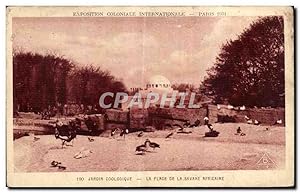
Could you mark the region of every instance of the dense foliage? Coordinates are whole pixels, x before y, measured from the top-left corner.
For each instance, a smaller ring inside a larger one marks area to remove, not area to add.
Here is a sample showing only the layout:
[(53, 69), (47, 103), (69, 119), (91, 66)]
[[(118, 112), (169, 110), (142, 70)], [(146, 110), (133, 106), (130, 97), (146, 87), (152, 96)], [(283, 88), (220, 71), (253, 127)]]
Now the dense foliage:
[(274, 106), (272, 107), (284, 106), (284, 29), (283, 18), (278, 16), (267, 16), (259, 19), (251, 24), (249, 28), (244, 30), (244, 32), (238, 36), (237, 40), (231, 40), (224, 44), (219, 54), (213, 67), (208, 71), (208, 75), (202, 84), (201, 88), (202, 92), (214, 98), (217, 104), (227, 102), (234, 105), (261, 106)]
[(108, 72), (92, 66), (82, 67), (76, 67), (70, 60), (57, 56), (49, 54), (47, 55), (36, 54), (29, 52), (16, 52), (13, 56), (13, 86), (14, 110), (25, 111), (31, 111), (38, 112), (42, 111), (46, 108), (57, 106), (62, 106), (67, 103), (73, 103), (87, 105), (97, 105), (101, 93), (108, 91), (113, 92), (122, 91), (126, 91), (124, 84), (116, 79)]

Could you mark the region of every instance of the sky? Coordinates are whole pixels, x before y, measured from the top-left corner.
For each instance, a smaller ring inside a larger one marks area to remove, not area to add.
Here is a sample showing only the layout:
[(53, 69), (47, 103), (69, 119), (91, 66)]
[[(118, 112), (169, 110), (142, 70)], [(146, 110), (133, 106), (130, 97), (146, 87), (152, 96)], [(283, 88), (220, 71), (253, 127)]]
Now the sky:
[(179, 83), (185, 83), (199, 85), (206, 74), (206, 72), (213, 64), (220, 50), (221, 46), (229, 40), (234, 39), (257, 18), (253, 17), (174, 17), (170, 18), (146, 17), (106, 17), (72, 18), (65, 17), (57, 18), (50, 17), (28, 18), (23, 18), (13, 18), (13, 31), (12, 36), (13, 48), (42, 54), (49, 53), (55, 53), (71, 60), (79, 66), (90, 65), (99, 66), (104, 70), (108, 70), (119, 80), (123, 81), (128, 88), (135, 87), (144, 87), (151, 76), (158, 75), (162, 75), (169, 79), (172, 84)]

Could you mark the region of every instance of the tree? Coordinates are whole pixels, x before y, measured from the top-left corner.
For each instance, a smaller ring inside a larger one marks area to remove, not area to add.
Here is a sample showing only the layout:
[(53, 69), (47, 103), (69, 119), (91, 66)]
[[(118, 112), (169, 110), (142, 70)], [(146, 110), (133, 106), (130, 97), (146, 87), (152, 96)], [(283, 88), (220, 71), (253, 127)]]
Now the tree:
[(13, 84), (14, 106), (14, 110), (27, 111), (41, 111), (49, 106), (54, 106), (57, 102), (62, 103), (66, 103), (66, 78), (68, 74), (73, 67), (72, 62), (62, 57), (57, 56), (48, 54), (48, 55), (35, 54), (30, 52), (14, 52), (13, 57)]
[(74, 69), (68, 80), (69, 90), (69, 100), (73, 101), (78, 104), (89, 105), (98, 105), (100, 96), (105, 92), (114, 92), (112, 93), (121, 92), (127, 92), (123, 82), (116, 80), (114, 76), (111, 75), (108, 71), (104, 71), (91, 65), (88, 66)]
[(284, 106), (284, 78), (284, 35), (283, 30), (284, 28), (282, 16), (267, 16), (259, 19), (251, 24), (249, 28), (245, 29), (242, 34), (240, 34), (236, 40), (231, 40), (224, 44), (219, 54), (213, 67), (208, 70), (208, 75), (202, 83), (201, 91), (215, 99), (216, 103), (223, 103), (225, 100), (234, 105), (261, 106)]
[(78, 104), (91, 105), (98, 105), (100, 95), (105, 92), (126, 92), (126, 88), (122, 82), (118, 80), (107, 71), (102, 70), (91, 65), (84, 67), (77, 67), (69, 60), (62, 57), (51, 54), (42, 55), (29, 52), (15, 51), (13, 55), (13, 86), (14, 112), (21, 111), (29, 111), (40, 112), (49, 107), (60, 106), (69, 102), (74, 102)]

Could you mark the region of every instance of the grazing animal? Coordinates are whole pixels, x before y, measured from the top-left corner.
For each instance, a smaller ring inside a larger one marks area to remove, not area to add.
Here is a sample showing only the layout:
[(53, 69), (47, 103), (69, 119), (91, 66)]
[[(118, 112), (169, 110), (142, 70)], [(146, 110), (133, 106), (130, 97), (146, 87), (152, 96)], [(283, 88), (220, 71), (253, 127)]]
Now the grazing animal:
[(136, 136), (141, 137), (143, 136), (143, 131), (142, 131)]
[(172, 132), (165, 137), (165, 138), (169, 138), (175, 133), (173, 132)]

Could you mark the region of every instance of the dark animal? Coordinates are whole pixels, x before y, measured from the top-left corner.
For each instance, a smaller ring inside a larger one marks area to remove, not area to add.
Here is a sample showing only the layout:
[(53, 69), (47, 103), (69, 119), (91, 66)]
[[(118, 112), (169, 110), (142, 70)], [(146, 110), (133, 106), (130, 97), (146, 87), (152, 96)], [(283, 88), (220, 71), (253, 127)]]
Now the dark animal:
[(242, 132), (240, 131), (242, 131), (240, 127), (238, 127), (237, 132), (238, 134)]
[(111, 137), (113, 137), (114, 136), (117, 129), (116, 128), (112, 130), (111, 133)]
[(90, 135), (96, 135), (98, 130), (98, 125), (96, 121), (92, 119), (93, 118), (89, 116), (85, 119), (85, 123), (89, 131)]
[(168, 134), (165, 138), (169, 138), (175, 133), (171, 132), (173, 133)]
[(120, 134), (120, 136), (124, 136), (124, 140), (126, 135), (127, 134), (129, 133), (129, 130), (127, 129), (123, 129)]
[(89, 142), (93, 142), (95, 140), (92, 138), (88, 137)]
[(198, 127), (199, 126), (201, 122), (200, 121), (198, 118), (193, 125), (192, 123), (189, 127), (191, 128), (196, 127)]
[(142, 131), (136, 136), (141, 137), (143, 136), (143, 131)]
[(218, 136), (220, 132), (213, 130), (212, 131), (206, 132), (205, 133), (205, 137), (218, 137)]
[(56, 167), (61, 164), (61, 162), (53, 161), (52, 160), (51, 165), (52, 167)]
[(208, 123), (207, 126), (210, 130), (211, 131), (213, 131), (213, 127), (212, 124)]
[(191, 131), (179, 131), (176, 133), (183, 134), (191, 134), (193, 132)]
[(72, 127), (69, 123), (68, 125), (62, 124), (56, 124), (55, 134), (55, 138), (58, 139), (62, 140), (62, 148), (63, 148), (66, 142), (72, 142), (72, 146), (73, 144), (73, 140), (76, 138), (77, 134), (77, 129)]
[(65, 170), (67, 168), (64, 166), (58, 166), (58, 169)]
[(147, 150), (147, 148), (145, 144), (141, 145), (136, 147), (136, 152), (142, 152), (143, 155)]
[(145, 154), (145, 153), (148, 149), (149, 146), (150, 148), (150, 142), (151, 141), (147, 140), (144, 142), (145, 143), (136, 147), (136, 152), (143, 154)]
[(34, 141), (37, 141), (41, 139), (37, 137), (34, 137)]
[(153, 151), (155, 148), (160, 148), (160, 145), (154, 142), (148, 141), (150, 142), (149, 145), (152, 149), (153, 147)]

